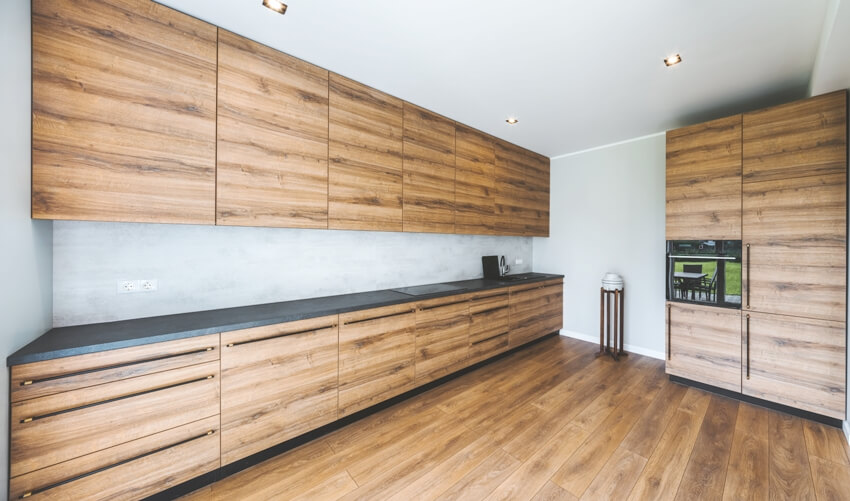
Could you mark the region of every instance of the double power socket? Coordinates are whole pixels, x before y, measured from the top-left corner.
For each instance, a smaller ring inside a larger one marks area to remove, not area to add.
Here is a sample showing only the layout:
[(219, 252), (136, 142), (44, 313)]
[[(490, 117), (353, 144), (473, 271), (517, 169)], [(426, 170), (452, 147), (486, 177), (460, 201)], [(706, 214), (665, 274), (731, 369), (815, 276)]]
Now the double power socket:
[(122, 294), (144, 292), (152, 292), (156, 291), (158, 287), (158, 283), (156, 279), (141, 279), (139, 280), (119, 280), (117, 283), (117, 293)]

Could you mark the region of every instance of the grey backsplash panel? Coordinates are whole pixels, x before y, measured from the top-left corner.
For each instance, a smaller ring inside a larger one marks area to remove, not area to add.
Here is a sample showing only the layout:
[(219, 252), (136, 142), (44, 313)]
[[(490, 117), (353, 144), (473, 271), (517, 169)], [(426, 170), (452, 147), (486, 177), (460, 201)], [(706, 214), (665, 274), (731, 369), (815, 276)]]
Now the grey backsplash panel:
[[(265, 228), (249, 228), (183, 225), (55, 221), (54, 229), (53, 319), (56, 327), (264, 303), (482, 277), (481, 255), (506, 254), (513, 273), (532, 271), (532, 238), (512, 237)], [(119, 294), (116, 289), (118, 280), (157, 279), (158, 291)], [(524, 260), (520, 266), (513, 263), (516, 257)]]

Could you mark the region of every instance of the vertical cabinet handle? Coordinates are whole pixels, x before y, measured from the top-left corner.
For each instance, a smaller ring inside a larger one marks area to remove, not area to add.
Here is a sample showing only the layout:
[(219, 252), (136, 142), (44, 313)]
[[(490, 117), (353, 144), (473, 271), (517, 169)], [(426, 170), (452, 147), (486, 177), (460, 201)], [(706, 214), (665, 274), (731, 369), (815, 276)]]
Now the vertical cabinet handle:
[(667, 360), (671, 360), (671, 306), (673, 305), (668, 304), (667, 307)]
[(746, 316), (746, 341), (747, 345), (746, 356), (746, 379), (749, 380), (750, 378), (750, 316), (748, 313)]
[(746, 271), (746, 280), (747, 284), (746, 289), (746, 308), (749, 309), (751, 308), (750, 303), (750, 244), (746, 244), (746, 249), (747, 262)]

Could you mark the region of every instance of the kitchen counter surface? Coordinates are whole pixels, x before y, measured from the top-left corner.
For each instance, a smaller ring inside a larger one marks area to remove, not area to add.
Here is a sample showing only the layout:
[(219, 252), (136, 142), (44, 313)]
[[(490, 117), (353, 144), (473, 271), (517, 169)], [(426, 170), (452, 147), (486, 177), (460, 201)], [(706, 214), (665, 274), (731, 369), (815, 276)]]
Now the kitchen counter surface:
[(519, 275), (527, 278), (513, 281), (482, 279), (477, 279), (445, 283), (464, 289), (424, 295), (413, 296), (390, 290), (373, 291), (256, 305), (220, 309), (93, 324), (53, 328), (6, 359), (8, 366), (147, 344), (286, 322), (429, 299), (543, 281), (563, 277), (563, 275), (528, 273)]

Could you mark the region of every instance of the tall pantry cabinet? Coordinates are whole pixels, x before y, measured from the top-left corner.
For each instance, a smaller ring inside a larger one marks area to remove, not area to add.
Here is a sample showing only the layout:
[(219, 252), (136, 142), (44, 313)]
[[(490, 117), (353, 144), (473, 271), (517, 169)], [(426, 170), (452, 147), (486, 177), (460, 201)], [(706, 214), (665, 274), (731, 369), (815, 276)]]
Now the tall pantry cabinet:
[[(847, 92), (842, 91), (668, 132), (667, 172), (667, 239), (737, 238), (730, 229), (739, 228), (743, 247), (740, 343), (734, 340), (730, 323), (699, 323), (700, 316), (707, 321), (719, 315), (729, 320), (738, 314), (735, 310), (667, 303), (667, 373), (832, 418), (845, 419), (846, 375)], [(736, 222), (735, 197), (740, 201), (740, 225)], [(684, 169), (682, 158), (699, 158)], [(738, 181), (732, 179), (736, 163), (740, 168)], [(693, 309), (712, 310), (696, 315)], [(733, 369), (740, 366), (738, 380)], [(736, 181), (741, 190), (734, 194)]]

